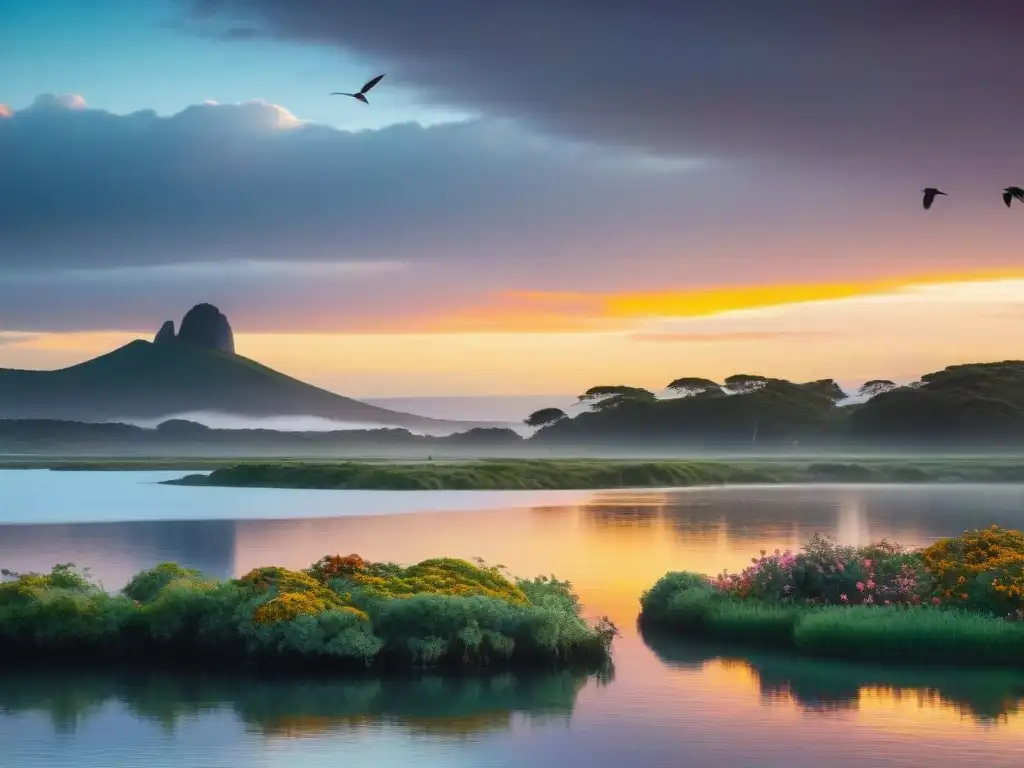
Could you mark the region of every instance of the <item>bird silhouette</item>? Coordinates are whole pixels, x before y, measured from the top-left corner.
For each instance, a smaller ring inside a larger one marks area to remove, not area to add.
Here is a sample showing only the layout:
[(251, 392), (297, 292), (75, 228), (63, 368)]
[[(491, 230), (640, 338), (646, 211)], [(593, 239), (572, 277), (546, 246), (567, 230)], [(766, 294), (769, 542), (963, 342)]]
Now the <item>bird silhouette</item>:
[(368, 81), (357, 93), (334, 92), (329, 95), (342, 95), (354, 98), (366, 104), (368, 104), (365, 94), (371, 90), (385, 75), (381, 74)]
[(936, 195), (945, 195), (947, 194), (935, 188), (925, 188), (923, 191), (924, 195), (923, 202), (923, 206), (925, 210), (929, 210), (935, 200)]
[(1004, 189), (1003, 192), (1002, 198), (1007, 207), (1011, 207), (1011, 203), (1014, 198), (1024, 204), (1024, 190), (1020, 187), (1012, 186)]

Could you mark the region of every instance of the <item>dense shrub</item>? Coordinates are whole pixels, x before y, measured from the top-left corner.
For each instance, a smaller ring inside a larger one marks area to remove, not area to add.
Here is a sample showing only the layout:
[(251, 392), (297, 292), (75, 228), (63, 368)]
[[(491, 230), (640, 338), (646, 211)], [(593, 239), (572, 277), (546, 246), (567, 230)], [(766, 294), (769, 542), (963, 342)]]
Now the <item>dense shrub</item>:
[(936, 599), (972, 610), (990, 612), (996, 615), (1024, 620), (1024, 533), (993, 526), (989, 528), (965, 532), (961, 537), (940, 540), (922, 551), (923, 560), (935, 579)]
[(723, 592), (740, 599), (795, 601), (834, 605), (889, 605), (893, 604), (918, 605), (931, 590), (931, 584), (921, 555), (884, 540), (859, 548), (838, 545), (826, 538), (816, 534), (798, 553), (776, 551), (770, 555), (763, 551), (739, 574), (723, 573), (712, 580), (712, 584)]
[(433, 559), (407, 567), (367, 562), (356, 556), (323, 558), (304, 573), (274, 566), (254, 569), (238, 579), (220, 582), (169, 562), (137, 574), (118, 596), (106, 593), (68, 565), (54, 567), (50, 574), (26, 574), (0, 584), (0, 648), (8, 658), (20, 655), (198, 660), (234, 663), (329, 661), (351, 666), (450, 666), (475, 668), (520, 663), (598, 666), (606, 661), (615, 628), (605, 619), (591, 627), (580, 615), (580, 605), (569, 584), (552, 578), (512, 581), (495, 568), (452, 559)]
[(911, 551), (885, 540), (857, 548), (840, 546), (817, 534), (798, 552), (762, 552), (739, 574), (724, 573), (711, 579), (696, 573), (669, 572), (641, 597), (641, 621), (687, 635), (788, 646), (809, 654), (882, 659), (939, 660), (960, 663), (996, 663), (1024, 665), (1024, 622), (1016, 620), (1024, 618), (1024, 534), (995, 527), (940, 541), (922, 551)]

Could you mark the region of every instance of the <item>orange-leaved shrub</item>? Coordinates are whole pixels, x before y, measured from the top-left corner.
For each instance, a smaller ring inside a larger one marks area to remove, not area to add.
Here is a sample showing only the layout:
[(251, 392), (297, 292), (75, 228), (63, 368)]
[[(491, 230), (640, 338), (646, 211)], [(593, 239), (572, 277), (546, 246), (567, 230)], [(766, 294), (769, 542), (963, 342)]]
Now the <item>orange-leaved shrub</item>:
[(933, 580), (936, 600), (973, 610), (989, 612), (1010, 618), (1024, 619), (1024, 533), (993, 525), (989, 528), (966, 531), (960, 537), (943, 539), (922, 550), (921, 554)]

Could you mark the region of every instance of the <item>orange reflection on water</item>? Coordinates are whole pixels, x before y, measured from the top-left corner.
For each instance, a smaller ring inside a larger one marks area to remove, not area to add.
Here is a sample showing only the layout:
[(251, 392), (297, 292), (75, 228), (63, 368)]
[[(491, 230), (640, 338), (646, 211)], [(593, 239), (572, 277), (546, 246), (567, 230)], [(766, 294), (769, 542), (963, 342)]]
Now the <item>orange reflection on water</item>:
[[(234, 571), (239, 574), (270, 562), (295, 568), (306, 567), (324, 554), (355, 552), (369, 559), (413, 563), (433, 556), (481, 557), (490, 564), (502, 564), (517, 576), (554, 575), (572, 582), (591, 615), (606, 614), (618, 623), (632, 623), (638, 612), (640, 595), (669, 570), (690, 570), (709, 574), (743, 569), (760, 550), (798, 548), (822, 526), (810, 528), (785, 516), (787, 510), (780, 510), (778, 522), (735, 522), (702, 498), (710, 492), (696, 488), (689, 494), (680, 491), (620, 492), (593, 492), (578, 504), (489, 511), (449, 512), (305, 520), (243, 522), (237, 523)], [(844, 539), (859, 544), (886, 532), (871, 531), (863, 505), (853, 492), (842, 498), (832, 524)], [(692, 504), (680, 510), (680, 499), (692, 498)]]

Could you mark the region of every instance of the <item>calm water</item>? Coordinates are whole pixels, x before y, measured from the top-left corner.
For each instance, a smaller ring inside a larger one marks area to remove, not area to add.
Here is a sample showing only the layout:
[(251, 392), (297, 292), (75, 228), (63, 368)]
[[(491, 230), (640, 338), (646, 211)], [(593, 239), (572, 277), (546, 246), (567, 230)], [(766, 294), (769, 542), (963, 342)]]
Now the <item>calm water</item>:
[(551, 494), (306, 492), (156, 486), (166, 473), (0, 472), (0, 566), (25, 571), (72, 560), (113, 589), (139, 569), (169, 558), (223, 577), (270, 563), (302, 568), (326, 552), (357, 552), (367, 557), (408, 562), (438, 555), (479, 556), (524, 575), (552, 572), (573, 581), (591, 614), (609, 614), (624, 632), (614, 646), (615, 672), (611, 680), (558, 675), (464, 680), (278, 682), (182, 676), (8, 674), (0, 678), (0, 765), (22, 768), (69, 765), (79, 768), (180, 768), (368, 766), (815, 766), (1013, 766), (1024, 764), (1024, 677), (1000, 672), (908, 670), (795, 660), (791, 657), (685, 645), (638, 635), (634, 624), (639, 593), (669, 569), (737, 570), (760, 548), (797, 546), (816, 530), (853, 544), (885, 536), (915, 546), (983, 524), (1024, 527), (1024, 486), (890, 487), (794, 487)]

